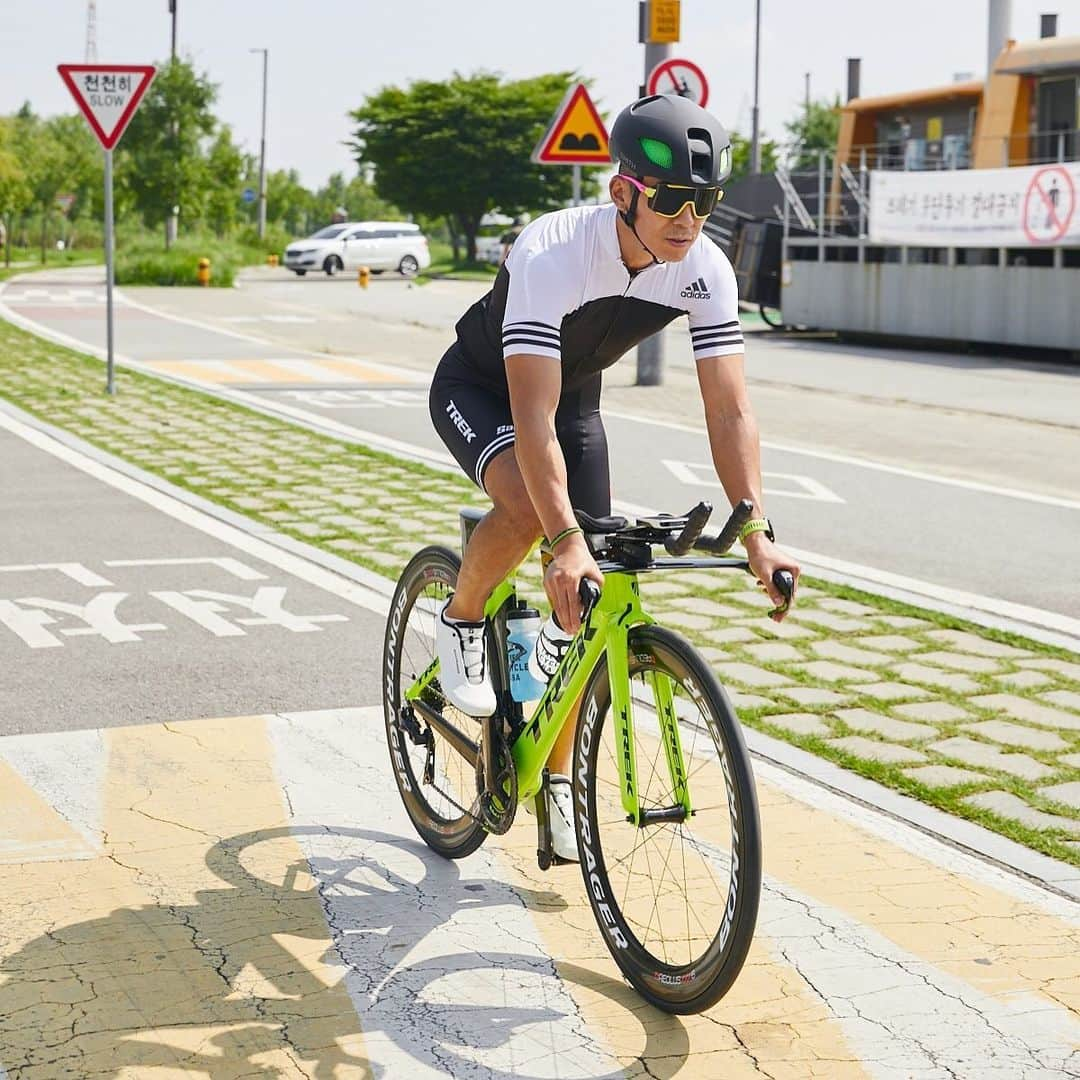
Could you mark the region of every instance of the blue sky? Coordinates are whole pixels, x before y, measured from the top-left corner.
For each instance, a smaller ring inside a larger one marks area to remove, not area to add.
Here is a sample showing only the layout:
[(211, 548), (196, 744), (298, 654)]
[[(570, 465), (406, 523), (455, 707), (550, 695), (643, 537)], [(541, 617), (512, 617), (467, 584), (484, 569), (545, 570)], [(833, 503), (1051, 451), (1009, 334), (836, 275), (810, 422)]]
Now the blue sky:
[[(381, 86), (484, 69), (521, 77), (567, 68), (592, 79), (599, 107), (610, 116), (635, 96), (642, 77), (643, 49), (637, 42), (637, 0), (277, 0), (179, 0), (179, 47), (219, 84), (218, 114), (250, 151), (259, 149), (260, 61), (248, 48), (269, 47), (268, 167), (297, 167), (307, 185), (319, 186), (333, 170), (350, 170), (348, 111)], [(809, 70), (813, 97), (844, 93), (847, 56), (862, 56), (865, 96), (949, 83), (960, 71), (981, 75), (985, 67), (987, 0), (906, 0), (902, 5), (875, 0), (762, 0), (761, 125), (768, 136), (783, 138), (783, 125), (800, 107)], [(44, 115), (72, 110), (55, 65), (84, 59), (86, 0), (5, 1), (0, 7), (0, 114), (15, 110), (27, 99)], [(749, 134), (753, 79), (754, 0), (682, 0), (682, 41), (672, 49), (702, 66), (711, 84), (709, 108), (726, 124)], [(170, 26), (167, 0), (97, 0), (99, 61), (144, 63), (168, 57)], [(1037, 38), (1040, 12), (1058, 10), (1061, 35), (1080, 35), (1080, 5), (1074, 0), (1013, 0), (1012, 35), (1021, 40)]]

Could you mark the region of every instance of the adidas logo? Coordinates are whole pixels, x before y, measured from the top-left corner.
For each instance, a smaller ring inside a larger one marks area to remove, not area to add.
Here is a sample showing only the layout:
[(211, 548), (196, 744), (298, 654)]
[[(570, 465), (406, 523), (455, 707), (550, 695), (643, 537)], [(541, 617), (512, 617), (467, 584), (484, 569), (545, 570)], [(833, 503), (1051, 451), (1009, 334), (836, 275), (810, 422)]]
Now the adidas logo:
[(711, 299), (711, 294), (708, 289), (703, 277), (692, 282), (682, 291), (681, 296), (685, 298), (703, 299), (706, 300)]

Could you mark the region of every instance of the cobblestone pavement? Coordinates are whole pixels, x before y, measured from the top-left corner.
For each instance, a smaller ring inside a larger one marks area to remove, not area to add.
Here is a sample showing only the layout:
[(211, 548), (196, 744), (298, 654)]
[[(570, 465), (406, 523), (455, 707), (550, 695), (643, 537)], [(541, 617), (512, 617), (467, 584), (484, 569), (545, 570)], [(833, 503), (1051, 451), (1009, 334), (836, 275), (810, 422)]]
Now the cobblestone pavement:
[[(1080, 656), (822, 582), (808, 581), (800, 592), (798, 610), (781, 626), (766, 619), (767, 597), (742, 575), (696, 572), (646, 575), (642, 592), (653, 615), (695, 641), (731, 694), (743, 722), (1072, 864), (1080, 864)], [(413, 552), (424, 543), (458, 544), (457, 508), (486, 501), (466, 480), (368, 450), (139, 374), (120, 371), (116, 398), (104, 396), (101, 364), (0, 323), (0, 396), (37, 417), (201, 496), (393, 578)], [(525, 588), (539, 595), (539, 568), (529, 565), (521, 571)]]

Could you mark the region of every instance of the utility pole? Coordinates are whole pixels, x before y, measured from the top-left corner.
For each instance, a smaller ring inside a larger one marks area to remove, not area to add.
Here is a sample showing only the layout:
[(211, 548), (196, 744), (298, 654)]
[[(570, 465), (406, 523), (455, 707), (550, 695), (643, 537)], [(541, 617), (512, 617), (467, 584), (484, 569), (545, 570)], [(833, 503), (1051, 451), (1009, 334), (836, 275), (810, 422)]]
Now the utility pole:
[(266, 226), (267, 195), (266, 182), (266, 126), (268, 58), (268, 48), (251, 48), (248, 52), (257, 53), (262, 53), (263, 61), (262, 96), (261, 133), (260, 154), (257, 234), (260, 240), (264, 238)]
[[(178, 206), (174, 205), (166, 215), (166, 234), (165, 245), (167, 250), (175, 243), (178, 233)], [(177, 0), (168, 0), (168, 10), (171, 17), (171, 36), (170, 67), (175, 64), (177, 40)], [(172, 131), (174, 142), (174, 152), (178, 152), (179, 136), (178, 121), (174, 118), (172, 126)]]
[(761, 0), (755, 0), (755, 26), (754, 81), (752, 116), (751, 160), (750, 167), (751, 174), (759, 174), (761, 170), (761, 162), (759, 114), (760, 37)]
[(810, 88), (811, 74), (810, 72), (805, 72), (805, 94), (804, 98), (806, 115), (809, 115), (810, 108), (811, 94)]
[[(671, 43), (679, 40), (680, 24), (680, 4), (669, 0), (642, 0), (639, 6), (639, 41), (645, 45), (644, 74), (639, 96), (644, 96), (652, 69), (671, 56)], [(637, 350), (637, 366), (636, 385), (645, 386), (660, 385), (663, 381), (663, 338), (661, 334), (655, 334), (639, 343)]]
[(97, 62), (96, 17), (96, 5), (95, 0), (89, 0), (87, 8), (87, 25), (85, 49), (85, 63), (92, 64)]

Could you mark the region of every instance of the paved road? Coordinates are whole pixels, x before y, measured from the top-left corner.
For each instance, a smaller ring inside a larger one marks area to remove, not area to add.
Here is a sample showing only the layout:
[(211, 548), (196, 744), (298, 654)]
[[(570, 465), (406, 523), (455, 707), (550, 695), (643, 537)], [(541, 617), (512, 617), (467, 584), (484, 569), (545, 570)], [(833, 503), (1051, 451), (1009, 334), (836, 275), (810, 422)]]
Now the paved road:
[[(785, 443), (765, 442), (764, 466), (771, 513), (791, 547), (851, 566), (989, 598), (991, 608), (1012, 604), (1073, 619), (1080, 617), (1080, 581), (1068, 569), (1080, 544), (1080, 424), (1073, 406), (1080, 374), (1067, 368), (841, 347), (754, 335), (749, 347), (764, 431), (802, 436)], [(372, 433), (441, 455), (425, 411), (423, 384), (445, 342), (453, 316), (483, 287), (442, 281), (422, 288), (384, 276), (365, 292), (349, 282), (294, 279), (259, 271), (239, 290), (124, 290), (132, 302), (120, 308), (119, 350), (157, 371), (242, 391), (292, 411), (291, 416), (325, 417), (345, 429)], [(673, 337), (670, 385), (654, 392), (628, 386), (628, 364), (614, 372), (606, 399), (617, 495), (628, 504), (676, 509), (704, 496), (720, 503), (722, 493), (709, 478), (708, 457), (690, 378), (680, 367)], [(0, 292), (0, 301), (19, 314), (84, 342), (101, 343), (101, 308), (90, 270), (78, 281), (49, 276), (20, 278)], [(656, 448), (655, 457), (641, 455), (641, 446)], [(145, 305), (166, 309), (167, 319)]]
[(757, 768), (766, 842), (766, 880), (757, 938), (743, 974), (726, 999), (705, 1017), (671, 1018), (641, 1007), (601, 947), (576, 870), (538, 871), (527, 821), (458, 864), (442, 863), (417, 842), (396, 795), (375, 698), (383, 597), (117, 473), (5, 417), (0, 419), (1, 498), (0, 551), (0, 670), (16, 674), (0, 688), (0, 786), (5, 825), (0, 854), (0, 1068), (12, 1077), (201, 1075), (546, 1077), (753, 1076), (1055, 1078), (1080, 1075), (1080, 914), (1074, 900), (760, 760)]

